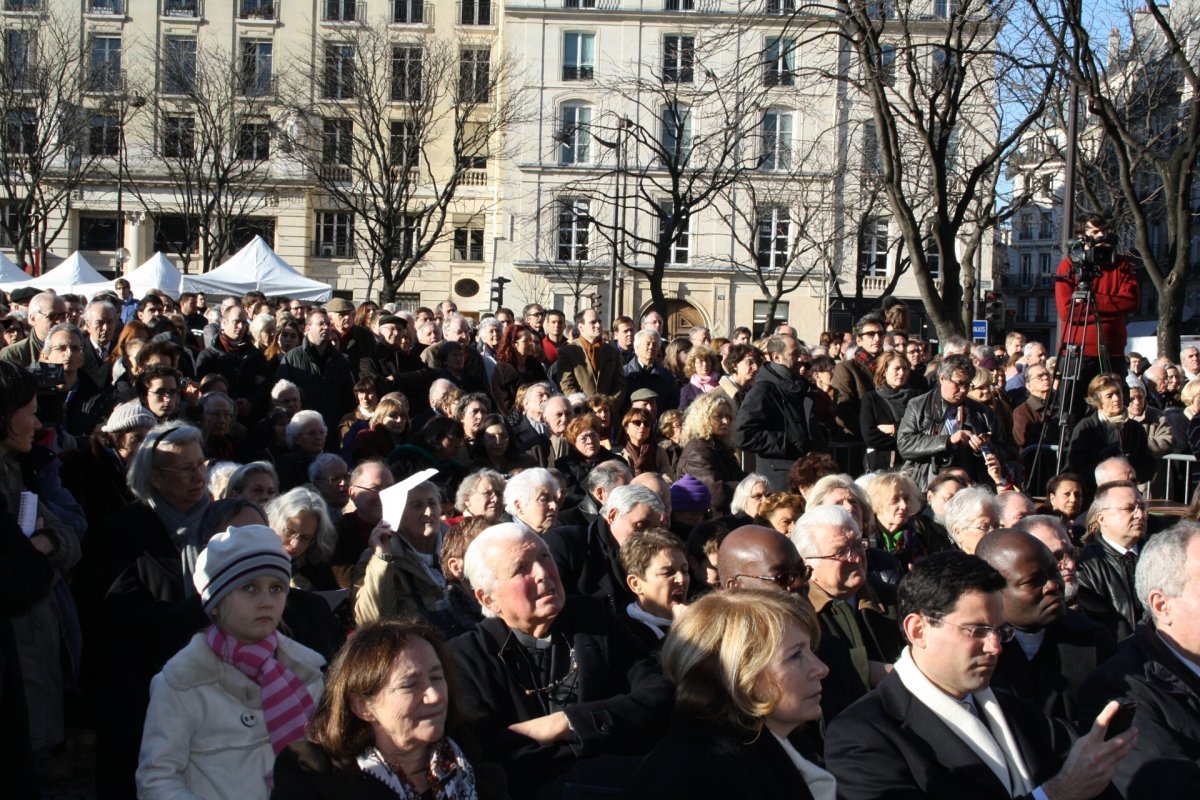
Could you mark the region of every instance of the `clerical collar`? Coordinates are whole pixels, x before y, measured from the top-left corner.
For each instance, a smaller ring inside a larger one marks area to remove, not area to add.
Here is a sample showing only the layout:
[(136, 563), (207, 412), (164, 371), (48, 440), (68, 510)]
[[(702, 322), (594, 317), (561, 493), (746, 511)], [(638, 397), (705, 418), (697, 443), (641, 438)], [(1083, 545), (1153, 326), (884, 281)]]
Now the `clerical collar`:
[(550, 634), (542, 638), (538, 638), (531, 635), (514, 629), (510, 629), (511, 632), (521, 645), (527, 649), (534, 650), (541, 650), (550, 648), (552, 645), (552, 639)]

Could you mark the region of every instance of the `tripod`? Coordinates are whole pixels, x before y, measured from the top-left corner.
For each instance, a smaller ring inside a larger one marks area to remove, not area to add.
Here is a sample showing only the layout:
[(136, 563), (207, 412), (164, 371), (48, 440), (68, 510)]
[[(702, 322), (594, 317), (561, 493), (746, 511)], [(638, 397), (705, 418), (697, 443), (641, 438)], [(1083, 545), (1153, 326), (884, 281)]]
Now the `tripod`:
[[(1051, 387), (1043, 413), (1043, 422), (1029, 472), (1029, 481), (1039, 476), (1038, 469), (1044, 450), (1049, 418), (1057, 419), (1059, 428), (1055, 466), (1055, 474), (1061, 473), (1066, 455), (1068, 437), (1076, 420), (1071, 417), (1075, 406), (1082, 366), (1087, 321), (1090, 316), (1095, 328), (1098, 357), (1102, 373), (1108, 360), (1107, 348), (1103, 343), (1092, 281), (1079, 281), (1071, 299), (1071, 304), (1055, 360), (1055, 369), (1051, 379)], [(1080, 331), (1077, 344), (1069, 341), (1076, 330)], [(1057, 281), (1066, 280), (1060, 276)]]

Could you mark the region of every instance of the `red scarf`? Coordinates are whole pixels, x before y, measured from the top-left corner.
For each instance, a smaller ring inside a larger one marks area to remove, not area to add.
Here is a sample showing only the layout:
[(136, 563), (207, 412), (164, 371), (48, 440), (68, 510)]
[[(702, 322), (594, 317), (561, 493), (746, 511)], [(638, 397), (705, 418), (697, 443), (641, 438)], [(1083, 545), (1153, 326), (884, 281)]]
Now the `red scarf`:
[(875, 357), (868, 353), (865, 349), (860, 347), (855, 354), (855, 361), (859, 363), (873, 378), (875, 369)]
[(222, 661), (234, 666), (260, 686), (264, 717), (274, 752), (276, 756), (291, 743), (304, 737), (306, 724), (314, 710), (314, 702), (303, 682), (275, 657), (278, 635), (273, 631), (267, 638), (252, 644), (244, 644), (225, 634), (214, 625), (207, 630), (207, 639), (210, 646)]

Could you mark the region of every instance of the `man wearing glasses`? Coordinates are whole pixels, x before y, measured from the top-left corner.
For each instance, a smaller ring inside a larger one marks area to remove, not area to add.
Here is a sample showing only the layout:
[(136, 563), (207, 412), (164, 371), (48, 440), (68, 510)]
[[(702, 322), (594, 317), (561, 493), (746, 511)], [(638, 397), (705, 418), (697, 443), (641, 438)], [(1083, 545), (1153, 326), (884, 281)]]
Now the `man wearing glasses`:
[[(717, 553), (717, 567), (720, 590), (736, 590), (745, 589), (789, 592), (804, 597), (808, 595), (811, 570), (788, 538), (773, 529), (756, 525), (746, 525), (733, 530), (722, 540)], [(824, 720), (828, 722), (866, 693), (866, 686), (859, 677), (846, 644), (834, 636), (823, 636), (816, 651), (817, 655), (830, 669), (829, 675), (823, 680), (821, 704)]]
[(835, 399), (837, 422), (843, 438), (855, 441), (862, 441), (860, 426), (860, 411), (863, 397), (876, 389), (874, 381), (875, 359), (884, 349), (885, 322), (880, 315), (872, 313), (861, 318), (854, 327), (857, 349), (853, 359), (844, 359), (836, 364), (832, 379), (832, 385), (836, 393)]
[(31, 327), (30, 336), (0, 350), (0, 359), (28, 367), (34, 364), (39, 360), (44, 343), (51, 327), (67, 321), (67, 311), (65, 302), (60, 296), (47, 292), (42, 292), (30, 299), (28, 320)]
[(1138, 734), (1129, 730), (1105, 742), (1107, 727), (1119, 707), (1111, 702), (1102, 710), (1088, 733), (1076, 741), (1067, 723), (1050, 719), (1032, 703), (989, 686), (1005, 642), (1013, 640), (1014, 630), (1005, 624), (1004, 577), (980, 558), (956, 551), (943, 551), (919, 561), (900, 584), (898, 604), (902, 627), (909, 644), (881, 685), (831, 723), (826, 736), (826, 766), (837, 778), (839, 799), (858, 800), (893, 797), (1085, 800), (1104, 792), (1120, 760), (1130, 752)]
[(886, 603), (878, 590), (867, 581), (867, 544), (852, 516), (841, 506), (825, 505), (811, 508), (794, 523), (790, 537), (805, 562), (812, 568), (808, 594), (825, 635), (839, 638), (848, 646), (854, 666), (865, 685), (872, 687), (878, 685), (902, 651), (904, 643), (897, 626), (894, 599)]
[(1090, 513), (1098, 525), (1098, 534), (1083, 549), (1078, 567), (1079, 602), (1082, 609), (1121, 640), (1133, 634), (1143, 610), (1135, 592), (1134, 579), (1140, 545), (1147, 529), (1148, 511), (1136, 484), (1131, 481), (1121, 480), (1105, 483), (1099, 487)]

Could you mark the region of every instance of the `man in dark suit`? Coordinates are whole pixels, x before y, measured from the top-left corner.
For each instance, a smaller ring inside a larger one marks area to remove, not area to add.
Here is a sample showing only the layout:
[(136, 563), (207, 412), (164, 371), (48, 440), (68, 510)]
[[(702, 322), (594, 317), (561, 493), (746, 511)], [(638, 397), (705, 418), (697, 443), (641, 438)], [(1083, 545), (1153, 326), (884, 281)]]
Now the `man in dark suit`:
[(1004, 640), (1012, 636), (1004, 622), (1003, 577), (983, 560), (959, 551), (944, 551), (918, 562), (900, 585), (898, 604), (902, 627), (910, 644), (882, 684), (831, 722), (826, 739), (826, 766), (837, 778), (839, 799), (914, 798), (1080, 800), (1095, 797), (1105, 790), (1118, 763), (1132, 748), (1137, 733), (1127, 732), (1104, 742), (1107, 726), (1118, 708), (1115, 702), (1104, 708), (1091, 731), (1072, 745), (1072, 733), (1066, 723), (1051, 721), (1031, 704), (989, 686)]
[(1116, 641), (1104, 628), (1077, 611), (1067, 611), (1063, 578), (1057, 562), (1047, 546), (1030, 534), (1019, 530), (1003, 529), (986, 535), (977, 547), (976, 555), (985, 560), (1005, 578), (1006, 584), (1002, 592), (1005, 619), (1015, 630), (1014, 639), (1004, 644), (991, 685), (1035, 703), (1049, 716), (1067, 719), (1076, 718), (1076, 695), (1080, 684), (1115, 651)]
[(1137, 702), (1133, 723), (1139, 735), (1132, 754), (1119, 765), (1112, 782), (1127, 800), (1182, 796), (1200, 786), (1200, 525), (1194, 522), (1183, 522), (1149, 539), (1143, 548), (1136, 570), (1137, 595), (1146, 612), (1146, 620), (1122, 643), (1115, 656), (1100, 667), (1079, 689), (1080, 714), (1087, 714), (1115, 698), (1129, 698)]

